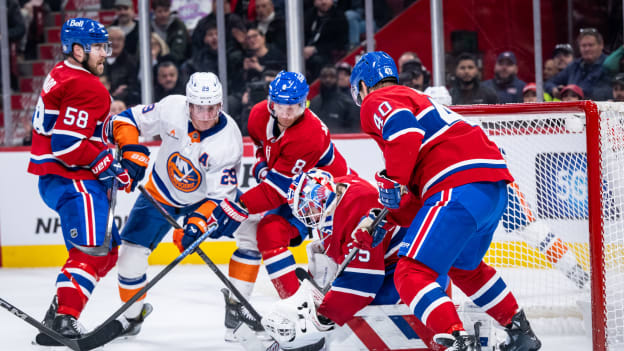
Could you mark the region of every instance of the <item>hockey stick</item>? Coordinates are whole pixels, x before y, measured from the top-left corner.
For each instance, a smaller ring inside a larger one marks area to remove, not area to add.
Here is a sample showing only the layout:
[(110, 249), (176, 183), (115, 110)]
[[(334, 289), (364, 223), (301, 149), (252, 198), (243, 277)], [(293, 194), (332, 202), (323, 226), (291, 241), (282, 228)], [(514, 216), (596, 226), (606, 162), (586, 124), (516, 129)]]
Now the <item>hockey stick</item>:
[(0, 306), (6, 309), (14, 315), (36, 328), (42, 333), (48, 336), (54, 340), (76, 351), (90, 350), (98, 347), (112, 340), (118, 336), (124, 331), (121, 322), (111, 323), (97, 332), (95, 331), (76, 339), (68, 338), (60, 334), (54, 330), (46, 326), (18, 308), (1, 298), (0, 299)]
[[(341, 275), (344, 270), (345, 270), (347, 266), (354, 258), (359, 252), (359, 248), (355, 247), (349, 251), (349, 253), (342, 263), (340, 264), (334, 277), (334, 280)], [(388, 213), (388, 208), (383, 208), (379, 213), (375, 219), (367, 229), (368, 232), (372, 235), (379, 224), (386, 216)], [(332, 283), (330, 281), (327, 285), (320, 290), (323, 294), (327, 293), (331, 287)], [(379, 238), (373, 238), (373, 242), (374, 241)]]
[[(69, 241), (72, 245), (81, 251), (91, 256), (100, 256), (100, 257), (108, 255), (110, 248), (110, 244), (112, 237), (112, 233), (114, 222), (114, 212), (116, 204), (118, 187), (118, 181), (116, 177), (114, 177), (112, 187), (108, 192), (109, 204), (109, 208), (107, 216), (107, 224), (105, 236), (103, 243), (101, 245), (92, 247), (79, 245)], [(117, 161), (121, 161), (121, 153), (118, 147), (117, 150)], [(112, 165), (113, 168), (115, 165)]]
[[(209, 267), (250, 313), (258, 323), (261, 326), (259, 322), (262, 318), (261, 316), (248, 301), (223, 273), (201, 248), (197, 247), (195, 251)], [(167, 221), (170, 224), (176, 229), (184, 229), (162, 206), (159, 202), (155, 200), (149, 192), (141, 185), (137, 186), (143, 195), (161, 214)]]

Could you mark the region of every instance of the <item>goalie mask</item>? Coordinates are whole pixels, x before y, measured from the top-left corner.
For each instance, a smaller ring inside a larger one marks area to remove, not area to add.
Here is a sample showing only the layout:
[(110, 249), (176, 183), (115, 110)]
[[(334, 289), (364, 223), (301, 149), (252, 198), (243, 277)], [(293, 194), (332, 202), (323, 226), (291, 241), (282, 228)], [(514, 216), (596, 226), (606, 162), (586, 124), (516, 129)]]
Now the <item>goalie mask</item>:
[(332, 177), (330, 173), (317, 169), (310, 169), (312, 170), (294, 176), (287, 195), (289, 204), (295, 217), (310, 228), (321, 229), (326, 221), (331, 215), (335, 207), (336, 199), (335, 185)]

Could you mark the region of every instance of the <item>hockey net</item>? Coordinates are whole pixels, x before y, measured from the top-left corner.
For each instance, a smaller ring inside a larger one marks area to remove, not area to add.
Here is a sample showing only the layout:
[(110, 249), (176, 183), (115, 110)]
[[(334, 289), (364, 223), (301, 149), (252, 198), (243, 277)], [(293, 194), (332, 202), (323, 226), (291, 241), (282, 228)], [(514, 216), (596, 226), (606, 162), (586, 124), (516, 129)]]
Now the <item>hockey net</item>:
[(543, 320), (557, 333), (592, 331), (594, 350), (624, 349), (624, 104), (584, 102), (453, 107), (471, 122), (480, 124), (491, 138), (502, 150), (515, 181), (509, 188), (509, 207), (496, 232), (485, 261), (496, 267), (533, 323)]

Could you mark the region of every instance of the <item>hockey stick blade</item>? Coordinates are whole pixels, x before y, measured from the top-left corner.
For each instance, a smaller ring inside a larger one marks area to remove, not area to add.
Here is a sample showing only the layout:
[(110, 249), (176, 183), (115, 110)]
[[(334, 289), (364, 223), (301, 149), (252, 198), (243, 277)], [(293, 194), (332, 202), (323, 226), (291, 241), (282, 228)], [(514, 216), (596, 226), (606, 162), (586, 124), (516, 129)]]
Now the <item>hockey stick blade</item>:
[(74, 339), (68, 338), (47, 327), (29, 315), (0, 297), (0, 306), (1, 306), (17, 317), (23, 320), (37, 329), (50, 340), (52, 345), (64, 345), (75, 351), (91, 350), (100, 346), (110, 341), (119, 335), (123, 329), (120, 322), (112, 323), (105, 328), (103, 328), (97, 333), (90, 333), (80, 338)]
[(319, 291), (324, 294), (327, 293), (323, 291), (323, 290), (312, 277), (305, 269), (301, 267), (297, 267), (295, 270), (295, 273), (297, 277), (301, 282), (305, 280), (307, 280)]

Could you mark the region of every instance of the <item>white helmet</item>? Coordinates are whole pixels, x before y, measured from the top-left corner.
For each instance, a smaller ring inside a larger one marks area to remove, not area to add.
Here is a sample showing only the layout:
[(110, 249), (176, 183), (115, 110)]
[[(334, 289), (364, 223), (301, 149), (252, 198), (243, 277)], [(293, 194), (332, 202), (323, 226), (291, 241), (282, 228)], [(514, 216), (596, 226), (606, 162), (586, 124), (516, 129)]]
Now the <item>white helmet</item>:
[(288, 203), (292, 210), (293, 215), (307, 226), (311, 228), (321, 229), (324, 225), (327, 218), (331, 216), (335, 207), (336, 189), (332, 175), (327, 172), (314, 168), (306, 172), (294, 176), (291, 185), (287, 194)]
[(222, 98), (223, 96), (221, 84), (218, 78), (214, 73), (206, 72), (196, 72), (190, 76), (189, 80), (186, 86), (186, 96), (188, 104), (199, 105), (216, 105), (222, 103)]

